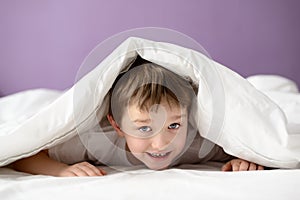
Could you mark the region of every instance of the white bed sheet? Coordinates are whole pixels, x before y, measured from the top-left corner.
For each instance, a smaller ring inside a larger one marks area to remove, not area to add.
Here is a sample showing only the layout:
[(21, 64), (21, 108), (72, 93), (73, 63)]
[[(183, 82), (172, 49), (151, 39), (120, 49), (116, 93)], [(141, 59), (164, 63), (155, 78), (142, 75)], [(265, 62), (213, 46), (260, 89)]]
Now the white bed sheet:
[(170, 169), (162, 171), (154, 171), (142, 169), (124, 172), (117, 172), (109, 171), (108, 175), (101, 177), (80, 177), (62, 178), (38, 175), (31, 175), (17, 172), (7, 168), (0, 168), (0, 194), (1, 200), (27, 200), (44, 199), (42, 200), (75, 199), (141, 199), (145, 200), (152, 199), (213, 199), (232, 200), (236, 199), (240, 200), (269, 199), (275, 200), (284, 199), (299, 199), (300, 195), (300, 170), (273, 170), (257, 171), (235, 172), (223, 172), (219, 171), (220, 163), (211, 163), (207, 165), (185, 165), (181, 167), (186, 169)]

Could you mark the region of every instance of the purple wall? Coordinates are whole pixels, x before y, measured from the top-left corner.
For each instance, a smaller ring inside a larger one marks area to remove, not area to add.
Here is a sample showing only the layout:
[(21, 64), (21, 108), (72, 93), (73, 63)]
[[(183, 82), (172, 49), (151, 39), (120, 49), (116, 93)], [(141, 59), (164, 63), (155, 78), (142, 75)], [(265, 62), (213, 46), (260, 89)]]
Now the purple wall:
[(245, 76), (256, 74), (279, 74), (292, 79), (300, 85), (300, 38), (300, 1), (296, 0), (171, 0), (153, 0), (149, 1), (133, 0), (97, 0), (25, 0), (0, 0), (0, 95), (5, 95), (27, 89), (44, 87), (58, 89), (65, 89), (73, 84), (77, 71), (85, 56), (100, 42), (113, 35), (122, 31), (138, 27), (153, 26), (170, 28), (181, 32), (190, 36), (199, 42), (210, 54), (216, 60)]

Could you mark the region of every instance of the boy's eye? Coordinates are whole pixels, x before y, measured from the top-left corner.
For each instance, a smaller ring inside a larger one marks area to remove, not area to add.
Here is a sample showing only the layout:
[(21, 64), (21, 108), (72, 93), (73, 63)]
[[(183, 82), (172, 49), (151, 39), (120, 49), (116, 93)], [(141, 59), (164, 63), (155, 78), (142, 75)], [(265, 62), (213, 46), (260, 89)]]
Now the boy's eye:
[(167, 127), (170, 129), (177, 129), (181, 126), (180, 125), (179, 123), (174, 123), (170, 125)]
[(148, 126), (143, 126), (138, 129), (142, 132), (149, 132), (153, 130)]

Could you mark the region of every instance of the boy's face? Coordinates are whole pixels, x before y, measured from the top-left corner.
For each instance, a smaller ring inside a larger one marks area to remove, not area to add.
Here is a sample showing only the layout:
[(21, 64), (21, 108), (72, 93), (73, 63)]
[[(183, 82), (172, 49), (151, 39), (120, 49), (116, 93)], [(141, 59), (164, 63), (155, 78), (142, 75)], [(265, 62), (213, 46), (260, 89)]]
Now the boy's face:
[(125, 111), (119, 128), (115, 128), (119, 135), (124, 136), (126, 140), (129, 149), (134, 156), (145, 164), (148, 168), (156, 170), (167, 168), (177, 155), (181, 153), (184, 147), (187, 135), (188, 122), (187, 117), (187, 112), (186, 108), (181, 108), (177, 105), (173, 104), (169, 104), (165, 101), (163, 101), (158, 105), (153, 106), (147, 111), (143, 111), (138, 108), (136, 104), (129, 105), (127, 111)]

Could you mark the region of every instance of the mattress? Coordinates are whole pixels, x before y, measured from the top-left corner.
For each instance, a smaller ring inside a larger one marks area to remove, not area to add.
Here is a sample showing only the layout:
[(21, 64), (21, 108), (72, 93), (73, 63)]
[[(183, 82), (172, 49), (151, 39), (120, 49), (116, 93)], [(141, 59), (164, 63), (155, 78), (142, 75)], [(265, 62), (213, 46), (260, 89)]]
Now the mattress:
[(154, 171), (146, 169), (138, 169), (123, 171), (115, 171), (105, 168), (109, 175), (98, 177), (54, 177), (38, 175), (31, 175), (14, 171), (7, 168), (0, 168), (0, 195), (2, 200), (41, 199), (45, 200), (62, 199), (142, 199), (146, 200), (151, 199), (224, 199), (232, 200), (239, 199), (251, 200), (256, 199), (270, 199), (274, 200), (285, 199), (299, 199), (300, 193), (300, 170), (286, 170), (278, 169), (259, 171), (229, 172), (220, 172), (221, 163), (208, 163), (205, 165), (183, 165), (179, 168), (169, 169), (161, 171)]

